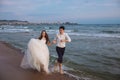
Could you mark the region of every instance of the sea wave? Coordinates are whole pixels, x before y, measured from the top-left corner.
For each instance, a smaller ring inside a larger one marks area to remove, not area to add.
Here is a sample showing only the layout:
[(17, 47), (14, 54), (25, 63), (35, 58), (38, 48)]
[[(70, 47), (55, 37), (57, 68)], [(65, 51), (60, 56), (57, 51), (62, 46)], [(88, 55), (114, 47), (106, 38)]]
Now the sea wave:
[[(54, 30), (50, 29), (52, 30), (47, 30), (46, 29), (47, 33), (53, 34), (54, 33), (58, 33), (60, 31), (58, 30)], [(73, 30), (65, 30), (65, 32), (69, 33), (73, 32)]]
[(116, 31), (108, 30), (104, 30), (101, 32), (106, 33), (110, 33), (111, 34), (116, 33), (114, 34), (119, 33), (120, 33), (120, 31)]
[[(74, 30), (66, 30), (64, 31), (70, 35), (75, 36), (79, 36), (92, 37), (105, 37), (116, 38), (120, 38), (120, 35), (119, 34), (115, 34), (103, 33), (96, 33), (84, 32), (86, 33), (80, 32), (74, 32)], [(59, 30), (45, 30), (50, 34), (54, 34), (59, 32)]]
[(32, 29), (28, 29), (28, 26), (17, 26), (5, 25), (1, 25), (0, 28), (0, 32), (8, 32), (12, 33), (17, 32), (27, 32), (34, 31)]
[(83, 36), (84, 36), (88, 37), (86, 36), (91, 37), (109, 37), (116, 38), (120, 38), (120, 35), (116, 34), (112, 34), (102, 33), (67, 33), (70, 35)]
[(0, 29), (0, 32), (8, 32), (12, 33), (17, 32), (30, 32), (34, 30), (30, 29)]
[[(117, 33), (120, 33), (120, 31), (114, 31), (110, 30), (112, 31), (108, 30), (104, 30), (101, 32), (92, 32), (84, 30), (81, 31), (76, 29), (71, 30), (69, 29), (70, 30), (66, 30), (64, 31), (70, 35), (77, 36), (93, 37), (109, 37), (116, 38), (120, 38), (120, 34)], [(0, 26), (0, 32), (12, 32), (10, 33), (19, 32), (29, 32), (34, 31), (34, 28), (30, 28), (27, 26), (19, 26), (15, 27), (17, 26), (13, 26), (7, 25), (9, 26), (5, 25), (7, 26)], [(59, 32), (59, 30), (57, 29), (48, 29), (46, 30), (48, 34), (55, 34)]]

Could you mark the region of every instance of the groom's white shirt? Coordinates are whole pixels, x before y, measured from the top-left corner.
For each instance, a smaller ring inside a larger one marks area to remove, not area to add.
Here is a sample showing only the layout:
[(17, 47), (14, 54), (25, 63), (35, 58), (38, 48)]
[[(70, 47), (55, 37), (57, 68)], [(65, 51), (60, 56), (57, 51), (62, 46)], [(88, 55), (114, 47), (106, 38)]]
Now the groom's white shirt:
[(63, 48), (66, 46), (66, 42), (61, 42), (61, 40), (68, 40), (68, 42), (71, 42), (71, 39), (67, 33), (62, 33), (64, 34), (57, 33), (55, 38), (53, 39), (57, 41), (57, 46)]

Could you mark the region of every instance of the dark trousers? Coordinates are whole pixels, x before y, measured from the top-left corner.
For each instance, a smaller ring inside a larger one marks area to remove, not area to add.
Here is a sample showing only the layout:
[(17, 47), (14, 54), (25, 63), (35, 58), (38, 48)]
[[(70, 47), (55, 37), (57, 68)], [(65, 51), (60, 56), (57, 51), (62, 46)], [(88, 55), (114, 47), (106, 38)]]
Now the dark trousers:
[(57, 61), (60, 63), (64, 62), (63, 61), (63, 57), (65, 49), (65, 46), (64, 48), (56, 47), (56, 52), (57, 50), (58, 57)]

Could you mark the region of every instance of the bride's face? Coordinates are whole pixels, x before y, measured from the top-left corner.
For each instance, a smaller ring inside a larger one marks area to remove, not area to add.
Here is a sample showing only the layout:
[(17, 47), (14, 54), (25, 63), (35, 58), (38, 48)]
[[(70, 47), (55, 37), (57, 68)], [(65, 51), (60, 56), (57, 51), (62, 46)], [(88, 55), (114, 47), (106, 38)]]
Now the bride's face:
[(45, 37), (46, 33), (44, 32), (42, 32), (42, 37)]

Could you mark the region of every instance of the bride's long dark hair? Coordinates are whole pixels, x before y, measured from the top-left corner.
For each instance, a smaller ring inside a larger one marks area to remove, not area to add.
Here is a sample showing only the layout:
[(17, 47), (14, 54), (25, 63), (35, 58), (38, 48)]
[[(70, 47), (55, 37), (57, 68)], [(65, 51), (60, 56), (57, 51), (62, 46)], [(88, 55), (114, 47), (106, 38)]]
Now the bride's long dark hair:
[(49, 43), (50, 43), (49, 37), (46, 31), (44, 30), (43, 29), (40, 36), (41, 37), (37, 38), (41, 40), (43, 36), (42, 37), (43, 32), (45, 32), (46, 44)]

